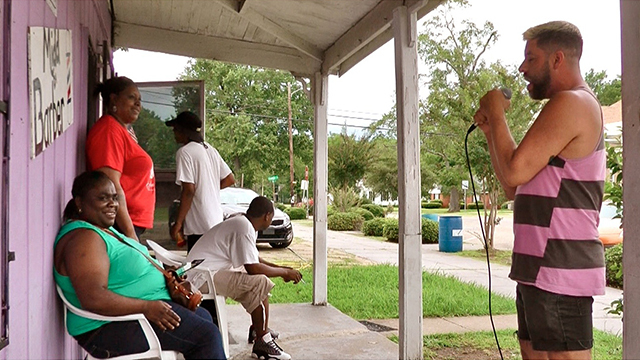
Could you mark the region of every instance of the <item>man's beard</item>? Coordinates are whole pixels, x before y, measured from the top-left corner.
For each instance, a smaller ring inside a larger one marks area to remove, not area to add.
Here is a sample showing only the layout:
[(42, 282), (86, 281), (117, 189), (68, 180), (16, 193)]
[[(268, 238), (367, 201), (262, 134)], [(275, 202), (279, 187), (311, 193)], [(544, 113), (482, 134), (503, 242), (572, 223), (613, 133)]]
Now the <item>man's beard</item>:
[(531, 85), (530, 97), (535, 100), (541, 100), (547, 98), (547, 93), (549, 89), (551, 81), (550, 76), (550, 70), (547, 64), (539, 76), (532, 77), (529, 81)]

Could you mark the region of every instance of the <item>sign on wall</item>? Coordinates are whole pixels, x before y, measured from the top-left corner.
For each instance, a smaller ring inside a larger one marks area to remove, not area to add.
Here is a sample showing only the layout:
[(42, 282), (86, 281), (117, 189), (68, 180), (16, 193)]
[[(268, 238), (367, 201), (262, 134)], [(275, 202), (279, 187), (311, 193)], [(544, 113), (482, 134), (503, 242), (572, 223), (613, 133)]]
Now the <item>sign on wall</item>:
[(73, 82), (72, 41), (72, 34), (71, 30), (38, 27), (30, 27), (28, 41), (29, 59), (28, 57), (30, 118), (31, 154), (32, 159), (49, 147), (73, 122), (72, 86)]

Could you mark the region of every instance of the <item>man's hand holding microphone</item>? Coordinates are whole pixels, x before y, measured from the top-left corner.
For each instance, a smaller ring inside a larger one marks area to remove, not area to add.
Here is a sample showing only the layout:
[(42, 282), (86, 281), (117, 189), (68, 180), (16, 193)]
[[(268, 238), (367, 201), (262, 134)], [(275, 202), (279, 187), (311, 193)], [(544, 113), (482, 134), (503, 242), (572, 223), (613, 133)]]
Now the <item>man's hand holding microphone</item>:
[(503, 87), (504, 88), (494, 89), (486, 93), (480, 100), (480, 106), (474, 116), (474, 123), (470, 129), (469, 132), (478, 127), (487, 135), (492, 125), (491, 122), (501, 120), (506, 122), (505, 112), (509, 109), (512, 93), (510, 89)]

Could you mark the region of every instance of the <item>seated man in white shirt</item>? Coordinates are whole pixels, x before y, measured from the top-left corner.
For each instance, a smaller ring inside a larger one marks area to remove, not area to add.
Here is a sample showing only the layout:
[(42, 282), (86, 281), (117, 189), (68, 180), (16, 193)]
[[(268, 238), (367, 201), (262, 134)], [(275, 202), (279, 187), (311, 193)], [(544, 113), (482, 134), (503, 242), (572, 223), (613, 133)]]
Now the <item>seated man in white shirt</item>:
[(258, 196), (251, 203), (246, 213), (235, 216), (220, 223), (204, 233), (188, 254), (187, 260), (204, 259), (200, 267), (205, 267), (215, 272), (214, 279), (217, 294), (232, 298), (240, 303), (251, 316), (252, 324), (249, 330), (249, 343), (255, 341), (252, 352), (257, 358), (272, 359), (289, 359), (292, 358), (275, 343), (278, 333), (268, 328), (269, 308), (268, 298), (270, 290), (276, 285), (268, 278), (281, 277), (286, 282), (293, 281), (296, 285), (302, 278), (301, 273), (294, 269), (273, 264), (260, 258), (256, 245), (257, 232), (266, 229), (271, 223), (274, 213), (273, 203), (266, 197)]

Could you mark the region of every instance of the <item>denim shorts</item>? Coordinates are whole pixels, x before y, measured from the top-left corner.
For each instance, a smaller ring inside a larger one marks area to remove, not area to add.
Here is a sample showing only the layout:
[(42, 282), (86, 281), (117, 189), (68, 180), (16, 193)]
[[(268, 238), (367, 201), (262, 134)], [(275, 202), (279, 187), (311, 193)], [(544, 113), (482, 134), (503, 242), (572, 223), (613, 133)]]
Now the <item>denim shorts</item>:
[(520, 340), (530, 340), (534, 350), (543, 351), (575, 351), (592, 349), (593, 343), (593, 335), (592, 312), (593, 297), (576, 297), (551, 293), (529, 285), (518, 284), (516, 288), (516, 301), (518, 320), (518, 336)]

